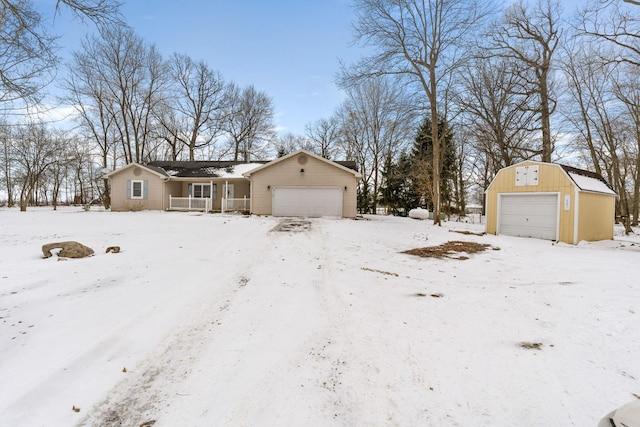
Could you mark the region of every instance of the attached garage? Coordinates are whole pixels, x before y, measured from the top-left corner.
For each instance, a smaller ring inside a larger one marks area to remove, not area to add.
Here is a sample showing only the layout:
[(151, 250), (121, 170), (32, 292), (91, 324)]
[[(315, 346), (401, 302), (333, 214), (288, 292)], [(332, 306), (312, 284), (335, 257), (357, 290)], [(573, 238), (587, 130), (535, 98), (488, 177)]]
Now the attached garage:
[(325, 188), (319, 187), (277, 187), (272, 192), (272, 212), (273, 216), (294, 216), (317, 217), (327, 216), (342, 217), (343, 211), (343, 192), (340, 188), (334, 187)]
[(487, 233), (544, 239), (576, 244), (582, 240), (590, 241), (612, 239), (616, 195), (603, 178), (598, 174), (564, 165), (527, 161), (500, 170), (486, 191)]
[(256, 168), (243, 175), (251, 181), (251, 213), (259, 215), (318, 217), (324, 216), (349, 218), (356, 216), (357, 194), (357, 185), (361, 176), (355, 169), (355, 162), (338, 162), (329, 160), (304, 150), (300, 150)]

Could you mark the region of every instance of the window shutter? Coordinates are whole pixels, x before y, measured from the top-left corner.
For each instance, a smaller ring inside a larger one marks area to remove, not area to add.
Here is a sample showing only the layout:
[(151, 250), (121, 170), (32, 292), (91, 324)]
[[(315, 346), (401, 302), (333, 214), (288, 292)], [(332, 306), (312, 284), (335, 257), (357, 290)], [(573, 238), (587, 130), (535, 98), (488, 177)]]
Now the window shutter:
[(144, 180), (143, 183), (143, 199), (147, 199), (148, 197), (148, 180)]
[(126, 190), (127, 194), (127, 199), (131, 199), (132, 194), (131, 193), (131, 180), (127, 180), (127, 186)]
[(217, 200), (217, 183), (213, 183), (212, 186), (212, 200)]

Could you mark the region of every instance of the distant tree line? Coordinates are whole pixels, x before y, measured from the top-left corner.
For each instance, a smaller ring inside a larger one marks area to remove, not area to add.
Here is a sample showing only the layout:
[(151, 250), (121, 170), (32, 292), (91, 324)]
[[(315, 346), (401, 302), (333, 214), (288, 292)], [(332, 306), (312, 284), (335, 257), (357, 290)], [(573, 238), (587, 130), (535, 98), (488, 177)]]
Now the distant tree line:
[[(439, 223), (441, 214), (463, 214), (468, 204), (483, 204), (483, 193), (499, 169), (528, 159), (566, 163), (601, 173), (619, 195), (615, 211), (629, 229), (638, 222), (640, 193), (640, 6), (631, 0), (587, 0), (576, 10), (562, 10), (559, 0), (519, 0), (505, 4), (490, 0), (355, 0), (354, 41), (367, 48), (368, 55), (353, 63), (343, 63), (336, 79), (346, 97), (332, 115), (307, 124), (304, 134), (275, 134), (273, 121), (274, 107), (270, 96), (251, 87), (239, 87), (206, 64), (178, 52), (166, 59), (125, 25), (111, 25), (120, 19), (114, 1), (86, 2), (111, 6), (102, 16), (85, 13), (101, 27), (98, 35), (87, 38), (68, 66), (64, 101), (78, 109), (78, 130), (66, 135), (45, 124), (15, 118), (14, 104), (38, 105), (43, 84), (50, 79), (55, 58), (50, 47), (55, 43), (33, 13), (25, 16), (36, 30), (23, 34), (24, 51), (46, 53), (24, 58), (19, 48), (1, 59), (0, 105), (6, 106), (0, 150), (1, 185), (12, 203), (22, 198), (52, 203), (57, 180), (85, 202), (95, 197), (109, 204), (107, 183), (99, 180), (100, 171), (133, 161), (142, 162), (158, 159), (233, 159), (242, 161), (285, 155), (301, 147), (329, 159), (354, 160), (363, 177), (358, 188), (358, 206), (361, 213), (389, 212), (405, 216), (412, 207), (422, 206), (434, 211), (434, 222)], [(25, 167), (25, 162), (37, 163), (36, 155), (19, 163), (18, 147), (25, 139), (64, 148), (54, 150), (59, 159), (48, 156), (39, 167)], [(20, 18), (3, 20), (2, 31), (6, 34), (19, 29)], [(82, 14), (82, 0), (65, 3)], [(15, 66), (24, 59), (30, 68)]]

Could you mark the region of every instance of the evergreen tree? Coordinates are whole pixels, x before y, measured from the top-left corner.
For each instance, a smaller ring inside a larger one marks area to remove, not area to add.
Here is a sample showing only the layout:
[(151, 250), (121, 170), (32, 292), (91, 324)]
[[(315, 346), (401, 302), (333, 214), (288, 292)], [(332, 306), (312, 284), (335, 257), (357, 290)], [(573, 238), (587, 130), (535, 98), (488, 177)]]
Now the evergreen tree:
[(407, 216), (409, 211), (414, 208), (419, 206), (420, 200), (420, 195), (416, 190), (416, 186), (411, 174), (412, 167), (412, 163), (410, 155), (403, 151), (395, 164), (390, 156), (387, 157), (383, 171), (383, 184), (381, 190), (382, 199), (381, 201), (389, 210), (392, 215)]
[[(433, 160), (433, 142), (430, 118), (426, 118), (418, 131), (411, 154), (411, 174), (416, 183), (416, 190), (426, 202), (429, 207), (433, 210), (433, 198), (431, 194), (431, 184), (433, 181), (433, 171), (432, 166)], [(453, 194), (452, 185), (455, 174), (455, 152), (453, 144), (453, 133), (447, 122), (442, 119), (438, 123), (438, 137), (442, 142), (443, 146), (440, 149), (442, 170), (440, 176), (441, 212), (447, 214), (452, 214)]]

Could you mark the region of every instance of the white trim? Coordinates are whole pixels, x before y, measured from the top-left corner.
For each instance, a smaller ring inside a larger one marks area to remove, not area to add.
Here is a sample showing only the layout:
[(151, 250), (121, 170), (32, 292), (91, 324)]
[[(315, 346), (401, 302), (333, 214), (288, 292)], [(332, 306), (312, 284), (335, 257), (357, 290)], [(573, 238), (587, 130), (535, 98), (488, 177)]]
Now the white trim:
[(579, 216), (579, 198), (580, 190), (577, 185), (574, 188), (574, 229), (573, 244), (577, 244), (578, 242), (578, 238)]
[(160, 173), (144, 165), (134, 162), (132, 162), (120, 168), (105, 174), (100, 178), (102, 179), (109, 178), (109, 180), (112, 176), (132, 167), (139, 167), (144, 169), (150, 173), (163, 178), (170, 178), (168, 175)]
[[(134, 179), (130, 180), (130, 182), (131, 187), (130, 188), (130, 193), (131, 199), (144, 199), (144, 180), (135, 180)], [(136, 196), (134, 192), (135, 184), (135, 183), (139, 183), (140, 185), (140, 195)]]
[[(192, 182), (191, 185), (191, 192), (190, 196), (194, 198), (207, 198), (211, 199), (211, 195), (213, 194), (212, 189), (212, 187), (210, 183), (200, 182)], [(196, 196), (195, 193), (195, 188), (196, 186), (200, 187), (200, 196)], [(206, 197), (204, 196), (205, 192), (205, 187), (209, 187), (210, 196)]]

